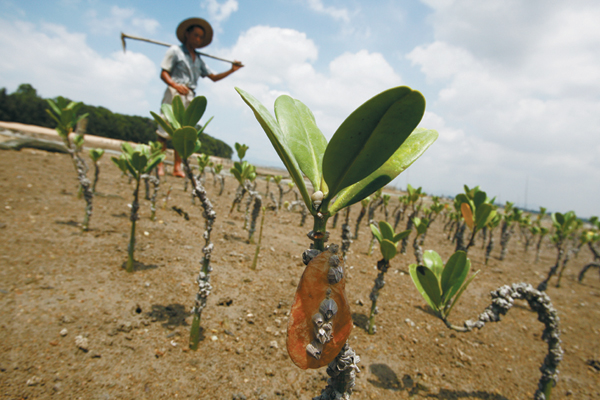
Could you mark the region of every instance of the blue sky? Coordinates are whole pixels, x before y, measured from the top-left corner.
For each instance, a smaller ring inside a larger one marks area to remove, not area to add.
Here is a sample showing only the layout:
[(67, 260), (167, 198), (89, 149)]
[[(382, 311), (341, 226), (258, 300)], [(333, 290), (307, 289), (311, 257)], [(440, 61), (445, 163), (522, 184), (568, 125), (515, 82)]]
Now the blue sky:
[[(326, 0), (208, 0), (157, 2), (139, 1), (49, 0), (44, 2), (0, 0), (0, 86), (12, 92), (22, 83), (31, 83), (43, 97), (65, 96), (123, 113), (147, 116), (158, 109), (165, 85), (157, 78), (165, 48), (129, 40), (127, 53), (121, 52), (120, 31), (176, 44), (175, 29), (180, 21), (193, 15), (209, 19), (215, 30), (215, 40), (204, 52), (245, 62), (246, 67), (221, 82), (200, 81), (198, 93), (208, 97), (207, 116), (215, 116), (208, 132), (232, 145), (236, 141), (249, 144), (248, 160), (261, 165), (281, 165), (260, 127), (232, 87), (238, 86), (253, 94), (271, 110), (276, 97), (286, 93), (305, 102), (313, 111), (323, 133), (329, 138), (347, 115), (368, 98), (392, 86), (407, 85), (424, 93), (428, 104), (422, 126), (439, 130), (440, 139), (411, 167), (394, 182), (398, 187), (421, 186), (428, 193), (453, 195), (462, 191), (462, 185), (479, 185), (491, 196), (531, 208), (542, 206), (554, 211), (575, 210), (581, 217), (600, 214), (600, 65), (600, 3), (594, 0), (494, 0), (348, 1)], [(207, 65), (217, 73), (228, 68), (227, 64), (207, 59)]]

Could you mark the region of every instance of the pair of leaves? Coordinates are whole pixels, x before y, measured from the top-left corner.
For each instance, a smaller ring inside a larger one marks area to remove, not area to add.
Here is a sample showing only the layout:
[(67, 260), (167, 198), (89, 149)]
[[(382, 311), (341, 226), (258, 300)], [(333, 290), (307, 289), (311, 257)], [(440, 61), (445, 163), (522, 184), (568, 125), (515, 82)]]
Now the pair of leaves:
[(179, 153), (182, 158), (186, 159), (193, 154), (200, 150), (201, 144), (198, 139), (200, 134), (210, 122), (212, 118), (208, 120), (201, 129), (197, 130), (196, 126), (205, 112), (207, 104), (207, 99), (203, 96), (195, 97), (185, 109), (181, 97), (177, 96), (173, 98), (172, 104), (163, 104), (161, 109), (167, 121), (154, 112), (150, 112), (155, 120), (171, 137), (174, 149)]
[(370, 224), (370, 228), (375, 238), (378, 240), (383, 258), (388, 261), (394, 258), (397, 253), (397, 245), (400, 241), (409, 236), (411, 231), (407, 230), (396, 234), (390, 224), (385, 221), (379, 221), (379, 228), (374, 224)]
[(426, 233), (430, 223), (429, 219), (425, 217), (421, 218), (417, 217), (413, 217), (413, 224), (416, 230), (418, 235), (422, 235)]
[(246, 161), (238, 162), (234, 162), (234, 167), (229, 170), (234, 176), (241, 186), (247, 180), (253, 181), (256, 177), (256, 168), (254, 165), (250, 164)]
[[(263, 105), (250, 94), (236, 87), (236, 89), (244, 101), (249, 105), (296, 184), (308, 208), (313, 212), (313, 208), (302, 175), (306, 176), (312, 184), (315, 191), (320, 190), (325, 194), (321, 209), (327, 211), (328, 204), (336, 195), (343, 198), (335, 207), (329, 210), (331, 214), (349, 205), (359, 201), (391, 181), (397, 174), (394, 168), (410, 166), (397, 160), (376, 173), (387, 161), (391, 159), (417, 126), (424, 112), (425, 102), (421, 94), (407, 87), (398, 87), (383, 92), (369, 100), (352, 113), (341, 125), (328, 143), (316, 124), (313, 114), (303, 103), (288, 96), (280, 96), (275, 103), (276, 120)], [(431, 143), (419, 143), (427, 148)], [(423, 153), (412, 148), (412, 153)]]
[(46, 111), (57, 124), (56, 130), (63, 139), (66, 139), (78, 123), (88, 117), (87, 113), (77, 116), (79, 109), (84, 103), (71, 101), (69, 103), (64, 97), (58, 97), (55, 103), (50, 99), (46, 99), (51, 109), (46, 109)]
[(467, 280), (471, 265), (470, 261), (467, 257), (465, 252), (461, 251), (454, 252), (444, 267), (441, 257), (435, 251), (426, 251), (424, 255), (424, 265), (418, 266), (412, 263), (409, 267), (409, 271), (413, 282), (430, 307), (443, 319), (447, 318), (453, 307), (458, 301), (463, 292), (478, 273), (474, 274)]
[(105, 150), (103, 149), (97, 148), (95, 149), (90, 149), (89, 152), (90, 157), (94, 162), (98, 162), (105, 152)]
[(165, 154), (161, 152), (153, 152), (149, 146), (145, 145), (138, 145), (135, 148), (125, 141), (122, 145), (122, 152), (120, 157), (111, 157), (111, 159), (119, 168), (124, 173), (129, 172), (136, 180), (140, 179), (141, 175), (150, 173), (158, 164), (164, 160)]
[(247, 145), (236, 142), (234, 146), (239, 159), (240, 159), (240, 162), (244, 158), (246, 153), (249, 148)]

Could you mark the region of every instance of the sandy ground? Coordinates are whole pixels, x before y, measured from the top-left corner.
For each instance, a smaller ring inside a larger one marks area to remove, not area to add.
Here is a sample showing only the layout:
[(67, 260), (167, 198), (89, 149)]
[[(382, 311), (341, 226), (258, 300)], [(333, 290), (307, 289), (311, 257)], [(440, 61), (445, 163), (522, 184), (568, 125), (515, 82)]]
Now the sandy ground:
[[(256, 245), (248, 243), (243, 212), (228, 213), (237, 186), (230, 176), (221, 197), (209, 173), (206, 187), (218, 214), (212, 238), (215, 244), (212, 279), (213, 290), (202, 318), (203, 339), (197, 352), (188, 350), (189, 314), (197, 287), (195, 281), (201, 258), (203, 222), (198, 202), (194, 205), (181, 180), (169, 176), (161, 183), (157, 220), (150, 221), (149, 201), (142, 200), (135, 255), (141, 266), (131, 275), (124, 271), (130, 226), (128, 205), (132, 199), (132, 185), (107, 158), (103, 158), (90, 232), (80, 232), (85, 202), (77, 197), (76, 177), (69, 155), (27, 149), (0, 152), (0, 366), (0, 398), (5, 399), (244, 399), (309, 399), (319, 394), (326, 383), (325, 369), (303, 371), (294, 366), (285, 349), (287, 317), (303, 267), (300, 256), (309, 243), (310, 223), (301, 228), (299, 213), (267, 211), (258, 269), (250, 269)], [(540, 375), (538, 369), (547, 351), (541, 337), (542, 327), (525, 302), (517, 303), (501, 322), (487, 325), (483, 330), (466, 334), (454, 333), (431, 315), (407, 274), (409, 264), (415, 261), (411, 249), (393, 260), (379, 302), (378, 332), (370, 337), (362, 327), (370, 308), (369, 294), (375, 278), (379, 249), (367, 256), (371, 235), (365, 220), (348, 257), (346, 290), (355, 323), (349, 342), (362, 359), (354, 399), (531, 399)], [(595, 270), (579, 285), (576, 274), (593, 257), (584, 247), (577, 258), (571, 261), (560, 289), (552, 284), (547, 291), (560, 315), (564, 355), (554, 399), (600, 399), (600, 372), (589, 364), (600, 359), (600, 281)], [(543, 247), (541, 263), (533, 264), (533, 251), (526, 252), (515, 234), (507, 258), (499, 262), (497, 248), (488, 266), (483, 265), (481, 241), (468, 252), (474, 268), (482, 270), (450, 317), (455, 324), (477, 316), (490, 302), (489, 292), (505, 284), (525, 281), (537, 285), (553, 263), (556, 251), (548, 244)], [(434, 223), (423, 248), (437, 250), (445, 260), (451, 255), (455, 246), (446, 239), (442, 218)], [(341, 225), (331, 229), (331, 242), (340, 244)], [(351, 209), (351, 223), (354, 227), (360, 206)], [(174, 205), (189, 214), (188, 221), (173, 210)], [(265, 180), (259, 180), (258, 190), (265, 193)]]

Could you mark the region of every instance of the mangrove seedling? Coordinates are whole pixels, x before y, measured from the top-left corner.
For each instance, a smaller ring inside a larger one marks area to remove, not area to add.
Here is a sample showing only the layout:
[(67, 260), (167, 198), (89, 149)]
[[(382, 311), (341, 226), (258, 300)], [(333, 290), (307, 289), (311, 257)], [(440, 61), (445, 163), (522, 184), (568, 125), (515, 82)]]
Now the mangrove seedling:
[(138, 214), (139, 206), (139, 193), (140, 183), (142, 176), (148, 173), (164, 160), (165, 156), (162, 151), (152, 153), (150, 147), (146, 145), (138, 145), (134, 147), (127, 142), (123, 142), (122, 147), (122, 152), (119, 158), (115, 157), (111, 157), (112, 161), (125, 173), (128, 172), (133, 178), (135, 182), (130, 217), (131, 225), (130, 238), (128, 248), (128, 258), (126, 264), (126, 271), (131, 273), (134, 269), (135, 234), (136, 222), (139, 218)]
[(496, 216), (496, 210), (493, 204), (494, 199), (488, 199), (486, 192), (479, 190), (477, 186), (471, 192), (465, 184), (465, 192), (456, 196), (455, 200), (459, 205), (465, 224), (471, 231), (471, 235), (465, 247), (462, 235), (457, 239), (455, 252), (460, 250), (467, 253), (469, 248), (474, 244), (475, 235), (481, 230), (488, 225), (490, 221)]
[(421, 265), (423, 264), (423, 254), (422, 247), (427, 232), (430, 225), (430, 220), (426, 217), (421, 218), (417, 217), (413, 217), (413, 226), (416, 232), (415, 237), (413, 241), (413, 247), (415, 256), (418, 264)]
[(219, 181), (220, 185), (218, 196), (221, 196), (223, 192), (225, 184), (225, 176), (221, 174), (221, 173), (223, 166), (222, 164), (215, 164), (212, 168), (214, 176), (215, 179)]
[[(406, 203), (407, 201), (406, 209), (410, 209), (411, 213), (408, 217), (406, 228), (406, 230), (412, 230), (413, 225), (415, 216), (416, 218), (420, 210), (420, 203), (417, 207), (417, 203), (422, 196), (422, 188), (420, 187), (415, 189), (409, 184), (407, 184), (407, 188)], [(408, 240), (408, 236), (402, 240), (401, 253), (406, 255), (406, 251)]]
[(487, 265), (492, 251), (494, 247), (495, 240), (494, 239), (494, 231), (499, 225), (502, 220), (502, 216), (497, 213), (489, 222), (487, 226), (488, 236), (488, 242), (486, 246), (485, 257), (485, 265)]
[[(158, 168), (154, 168), (153, 170), (146, 174), (142, 175), (142, 180), (143, 178), (145, 182), (146, 192), (146, 199), (150, 201), (151, 214), (150, 219), (151, 221), (155, 221), (156, 217), (156, 201), (160, 185), (160, 176), (158, 172)], [(149, 141), (150, 150), (151, 154), (157, 154), (164, 151), (163, 147), (161, 142), (156, 141)], [(150, 196), (150, 183), (152, 184), (153, 188), (152, 194)]]
[(367, 197), (363, 199), (360, 201), (361, 205), (361, 209), (357, 218), (354, 235), (353, 239), (357, 240), (358, 238), (359, 231), (360, 227), (360, 224), (362, 220), (366, 214), (370, 201), (371, 203), (371, 198), (372, 197), (368, 196)]
[(414, 264), (409, 266), (411, 278), (417, 289), (431, 308), (436, 316), (442, 320), (448, 328), (460, 332), (469, 332), (476, 328), (481, 329), (489, 322), (498, 322), (512, 307), (514, 300), (521, 299), (527, 301), (531, 309), (538, 313), (538, 320), (546, 325), (541, 338), (548, 343), (548, 353), (539, 371), (543, 371), (533, 400), (546, 400), (550, 399), (552, 388), (556, 385), (558, 373), (558, 365), (562, 359), (563, 353), (560, 343), (559, 319), (549, 297), (544, 293), (533, 288), (530, 284), (522, 283), (504, 286), (491, 292), (492, 302), (479, 316), (477, 320), (467, 320), (461, 327), (448, 322), (449, 313), (476, 274), (467, 279), (470, 268), (470, 261), (463, 251), (454, 252), (444, 267), (442, 260), (437, 253), (430, 251), (425, 253), (425, 265), (418, 266)]
[(377, 303), (380, 291), (385, 285), (384, 277), (390, 266), (389, 262), (397, 255), (397, 246), (400, 240), (409, 235), (411, 231), (407, 230), (396, 234), (390, 224), (385, 221), (380, 221), (378, 226), (374, 223), (370, 224), (371, 231), (379, 243), (382, 259), (377, 262), (377, 268), (379, 272), (375, 280), (374, 286), (369, 296), (372, 302), (369, 319), (368, 332), (372, 336), (376, 331), (375, 320), (375, 315), (379, 313)]
[(94, 164), (94, 180), (92, 186), (92, 193), (95, 194), (96, 192), (96, 188), (99, 178), (100, 169), (99, 162), (100, 158), (104, 155), (105, 150), (103, 149), (97, 148), (95, 149), (90, 149), (89, 151), (89, 155), (92, 160)]
[(582, 243), (587, 244), (593, 255), (594, 261), (585, 265), (580, 272), (578, 276), (578, 280), (581, 284), (586, 272), (591, 268), (598, 268), (600, 272), (600, 251), (595, 247), (595, 243), (600, 242), (600, 233), (597, 228), (600, 228), (596, 217), (592, 217), (590, 221), (595, 227), (595, 229), (590, 229), (582, 233)]
[[(64, 97), (58, 97), (55, 102), (50, 99), (46, 99), (51, 108), (45, 110), (57, 124), (55, 129), (63, 141), (67, 150), (71, 157), (77, 174), (80, 190), (83, 195), (86, 205), (84, 219), (82, 225), (82, 230), (86, 232), (89, 228), (89, 223), (93, 209), (93, 193), (90, 180), (87, 177), (88, 168), (84, 159), (80, 155), (83, 144), (85, 127), (88, 113), (78, 115), (78, 111), (84, 103), (78, 102), (68, 102)], [(75, 130), (75, 135), (72, 141), (70, 136)]]
[(212, 289), (210, 282), (210, 273), (212, 269), (210, 262), (214, 246), (211, 240), (211, 234), (216, 217), (216, 213), (207, 195), (206, 190), (194, 174), (189, 162), (188, 158), (199, 150), (201, 146), (199, 139), (200, 133), (206, 128), (207, 123), (199, 129), (195, 127), (206, 109), (207, 101), (204, 96), (198, 96), (191, 101), (187, 108), (184, 107), (180, 97), (176, 96), (171, 104), (163, 104), (162, 109), (167, 121), (155, 113), (150, 112), (156, 121), (170, 136), (174, 147), (181, 157), (185, 174), (191, 183), (193, 193), (199, 200), (203, 209), (203, 216), (205, 220), (205, 231), (202, 236), (204, 243), (202, 251), (201, 269), (196, 280), (198, 286), (198, 290), (192, 310), (193, 318), (190, 332), (189, 347), (193, 350), (197, 350), (199, 345), (201, 335), (200, 326), (202, 311), (206, 307), (207, 299)]
[(500, 239), (501, 250), (499, 259), (504, 260), (506, 256), (508, 249), (508, 244), (511, 238), (514, 233), (514, 226), (516, 222), (518, 224), (522, 216), (522, 211), (514, 207), (513, 203), (507, 201), (504, 210), (502, 223), (501, 230), (501, 241)]
[[(337, 245), (324, 246), (329, 237), (326, 229), (328, 218), (346, 207), (358, 202), (390, 182), (420, 156), (437, 139), (437, 132), (424, 129), (415, 129), (424, 112), (425, 102), (421, 94), (407, 87), (398, 87), (386, 91), (370, 99), (356, 110), (342, 123), (329, 142), (318, 128), (312, 112), (301, 102), (285, 95), (278, 97), (275, 103), (275, 117), (254, 97), (241, 89), (235, 88), (253, 112), (287, 169), (313, 219), (313, 228), (307, 236), (313, 243), (303, 254), (303, 261), (307, 266), (299, 283), (288, 321), (287, 338), (287, 349), (291, 359), (299, 368), (319, 368), (328, 364), (328, 385), (316, 399), (349, 398), (353, 387), (359, 359), (347, 342), (353, 324), (345, 292), (344, 268), (336, 254), (339, 249)], [(312, 183), (313, 193), (309, 194), (303, 175)]]
[(279, 195), (279, 199), (277, 203), (278, 205), (278, 209), (282, 209), (281, 208), (283, 204), (283, 196), (287, 194), (293, 190), (293, 185), (288, 187), (286, 191), (282, 181), (283, 177), (281, 175), (277, 175), (273, 177), (273, 180), (276, 184), (278, 188)]
[[(347, 259), (347, 254), (349, 250), (352, 243), (352, 235), (350, 226), (349, 221), (351, 206), (345, 208), (345, 215), (344, 222), (342, 225), (342, 232), (341, 237), (342, 247), (341, 245), (343, 263), (346, 265)], [(334, 217), (340, 215), (337, 212)]]
[(242, 161), (245, 156), (247, 151), (249, 148), (249, 146), (235, 142), (234, 148), (235, 146), (236, 153), (238, 157), (240, 162)]
[(246, 161), (236, 161), (233, 166), (230, 170), (230, 172), (235, 178), (239, 183), (234, 200), (230, 209), (229, 213), (230, 215), (237, 204), (238, 208), (238, 211), (240, 211), (239, 207), (243, 198), (248, 191), (252, 190), (252, 183), (256, 177), (256, 169), (254, 165), (250, 164)]
[(566, 254), (569, 237), (577, 227), (577, 219), (576, 215), (572, 210), (564, 214), (557, 212), (551, 214), (553, 229), (554, 227), (554, 232), (551, 237), (551, 240), (557, 251), (556, 263), (550, 269), (546, 278), (538, 285), (537, 289), (544, 292), (547, 288), (548, 283), (554, 274), (558, 272), (561, 262)]

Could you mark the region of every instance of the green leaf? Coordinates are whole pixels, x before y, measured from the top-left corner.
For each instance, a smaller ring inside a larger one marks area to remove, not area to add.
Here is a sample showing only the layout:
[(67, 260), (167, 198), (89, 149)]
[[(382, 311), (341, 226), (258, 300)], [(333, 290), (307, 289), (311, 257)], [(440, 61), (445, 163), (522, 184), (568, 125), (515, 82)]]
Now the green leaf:
[(371, 223), (369, 226), (373, 234), (380, 244), (382, 242), (383, 238), (381, 233), (377, 227), (374, 223)]
[(430, 307), (432, 309), (437, 312), (438, 310), (437, 306), (436, 306), (423, 287), (418, 277), (417, 268), (418, 268), (417, 264), (410, 264), (409, 267), (409, 272), (412, 280), (419, 293), (421, 294), (427, 303)]
[(262, 104), (250, 94), (237, 87), (235, 89), (246, 103), (253, 111), (256, 118), (267, 135), (277, 153), (287, 169), (299, 190), (306, 205), (312, 213), (311, 206), (312, 203), (301, 172), (297, 162), (289, 148), (284, 136), (276, 120)]
[(396, 244), (387, 239), (383, 239), (380, 243), (380, 248), (383, 258), (389, 261), (390, 260), (394, 258), (397, 253), (397, 249)]
[(96, 149), (91, 149), (89, 150), (89, 154), (93, 161), (96, 162), (102, 157), (105, 151), (104, 149), (94, 148)]
[(424, 263), (426, 267), (433, 271), (436, 276), (440, 279), (444, 268), (443, 260), (438, 253), (432, 250), (428, 250), (424, 252), (423, 257)]
[(172, 102), (172, 106), (173, 114), (176, 120), (180, 125), (182, 127), (186, 125), (182, 122), (184, 121), (185, 109), (183, 102), (180, 96), (176, 95), (173, 99)]
[(170, 104), (165, 104), (167, 103), (161, 105), (161, 110), (167, 121), (172, 127), (173, 131), (174, 130), (181, 128), (181, 126), (179, 122), (176, 118), (173, 110), (173, 106)]
[(434, 130), (430, 130), (421, 128), (417, 128), (396, 151), (390, 159), (385, 162), (382, 166), (366, 178), (355, 184), (340, 191), (336, 199), (329, 209), (332, 214), (344, 208), (360, 201), (389, 183), (421, 156), (431, 145), (438, 138), (438, 133)]
[(156, 166), (166, 158), (166, 154), (160, 154), (150, 160), (146, 166), (144, 173), (147, 174), (151, 172)]
[(113, 156), (111, 159), (122, 172), (125, 173), (127, 172), (127, 168), (125, 164), (125, 160), (121, 158), (118, 158)]
[(195, 127), (198, 123), (203, 115), (206, 109), (207, 101), (206, 97), (202, 96), (198, 96), (193, 99), (185, 110), (182, 121), (182, 126), (190, 126)]
[(148, 161), (148, 159), (146, 155), (139, 151), (135, 151), (131, 156), (131, 164), (134, 169), (139, 173), (143, 173)]
[(172, 126), (168, 123), (160, 116), (154, 112), (150, 111), (150, 112), (154, 119), (165, 131), (166, 132), (172, 137), (174, 132), (174, 130)]
[(457, 293), (447, 311), (445, 311), (445, 316), (447, 317), (450, 313), (455, 304), (457, 304), (458, 301), (466, 289), (480, 271), (481, 270), (478, 270), (470, 277), (460, 289)]
[(496, 213), (495, 207), (491, 204), (487, 203), (483, 203), (478, 207), (476, 209), (475, 222), (475, 226), (477, 230), (481, 229), (485, 226), (495, 217)]
[(209, 124), (214, 118), (214, 116), (211, 116), (198, 131), (198, 135), (200, 136), (200, 133), (204, 132), (204, 131)]
[(313, 114), (303, 103), (288, 96), (284, 95), (278, 97), (275, 103), (275, 114), (282, 132), (292, 153), (298, 164), (301, 170), (311, 182), (315, 191), (321, 190), (322, 170), (322, 165), (323, 155), (327, 146), (327, 140), (317, 126)]
[(174, 133), (172, 139), (172, 143), (174, 148), (179, 154), (183, 159), (187, 159), (191, 155), (193, 154), (196, 148), (197, 135), (197, 131), (193, 127), (189, 127), (178, 128)]
[(366, 102), (357, 109), (345, 120), (332, 137), (325, 151), (323, 162), (323, 174), (332, 198), (341, 190), (362, 180), (374, 172), (380, 167), (391, 157), (418, 125), (424, 113), (425, 107), (425, 100), (421, 94), (407, 87), (396, 87), (381, 93)]
[(457, 251), (448, 260), (443, 270), (441, 278), (441, 286), (443, 298), (446, 302), (449, 300), (455, 295), (462, 285), (467, 276), (470, 269), (470, 260), (468, 260), (467, 255), (464, 251)]
[(396, 243), (397, 243), (410, 235), (411, 231), (412, 230), (406, 230), (404, 231), (399, 233), (394, 236), (392, 241)]
[(478, 207), (486, 202), (487, 198), (487, 196), (486, 192), (482, 191), (477, 191), (474, 196), (473, 201), (475, 208), (476, 211)]
[(132, 145), (128, 142), (122, 142), (121, 147), (122, 151), (126, 153), (126, 154), (130, 156), (133, 154), (135, 150)]
[(394, 232), (393, 228), (390, 224), (385, 221), (380, 221), (379, 224), (379, 229), (381, 232), (382, 238), (391, 241), (393, 241), (394, 237)]
[(61, 113), (61, 111), (59, 107), (50, 99), (46, 99), (47, 102), (50, 106), (56, 115), (60, 115)]
[(440, 286), (437, 278), (433, 272), (428, 268), (424, 266), (418, 266), (416, 269), (416, 275), (423, 289), (428, 296), (431, 300), (435, 307), (431, 307), (436, 311), (439, 311), (441, 307), (441, 297)]

